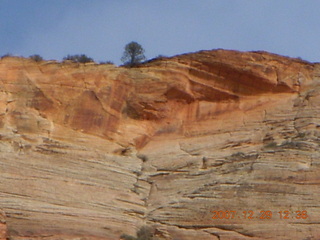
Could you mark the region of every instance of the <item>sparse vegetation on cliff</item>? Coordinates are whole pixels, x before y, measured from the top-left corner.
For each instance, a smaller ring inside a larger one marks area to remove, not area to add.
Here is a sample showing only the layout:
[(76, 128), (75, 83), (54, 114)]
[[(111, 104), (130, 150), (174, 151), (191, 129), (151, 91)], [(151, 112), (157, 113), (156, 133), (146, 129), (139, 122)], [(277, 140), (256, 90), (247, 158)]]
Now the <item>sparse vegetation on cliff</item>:
[(44, 60), (43, 59), (40, 55), (36, 54), (32, 55), (28, 57), (36, 62), (40, 62)]
[(120, 239), (127, 240), (155, 240), (154, 235), (154, 230), (150, 227), (146, 226), (142, 226), (136, 233), (137, 237), (134, 237), (130, 235), (124, 234), (123, 233), (120, 237)]
[(69, 60), (70, 61), (80, 63), (85, 63), (94, 62), (94, 60), (93, 59), (89, 57), (84, 54), (80, 54), (82, 55), (68, 55), (62, 59), (65, 61)]
[(3, 54), (5, 55), (1, 56), (1, 59), (8, 58), (6, 57), (10, 57), (14, 56), (10, 53), (6, 53), (8, 54)]
[[(10, 210), (13, 202), (16, 207), (13, 211), (19, 218), (10, 218), (9, 234), (15, 239), (24, 236), (34, 240), (46, 235), (53, 239), (74, 238), (107, 238), (129, 240), (150, 239), (154, 240), (211, 239), (226, 234), (225, 229), (216, 229), (214, 233), (208, 228), (207, 220), (212, 219), (211, 211), (226, 206), (221, 210), (231, 209), (239, 203), (237, 211), (252, 209), (259, 218), (260, 208), (274, 210), (274, 223), (280, 222), (278, 211), (287, 211), (288, 202), (296, 205), (288, 210), (304, 210), (311, 206), (320, 208), (319, 198), (316, 193), (320, 168), (319, 144), (320, 140), (320, 85), (319, 81), (320, 64), (307, 64), (268, 53), (245, 53), (221, 50), (214, 50), (181, 55), (131, 68), (104, 65), (49, 61), (37, 63), (32, 60), (17, 56), (0, 60), (0, 75), (2, 90), (0, 97), (1, 127), (0, 144), (1, 191), (6, 192), (5, 201), (0, 201), (0, 208)], [(241, 229), (240, 236), (265, 239), (279, 239), (285, 235), (290, 239), (304, 239), (306, 235), (317, 230), (317, 224), (312, 224), (306, 228), (301, 228), (302, 223), (312, 223), (312, 219), (295, 219), (299, 224), (290, 225), (290, 229), (280, 227), (272, 232), (273, 226), (261, 229), (262, 219), (250, 219), (250, 227)], [(229, 218), (228, 239), (239, 236), (239, 228)], [(136, 233), (141, 226), (150, 226), (151, 234)], [(295, 84), (301, 76), (301, 85), (298, 89)], [(26, 223), (20, 227), (20, 217)], [(52, 215), (45, 211), (49, 206)]]
[(111, 61), (102, 61), (98, 63), (101, 64), (105, 64), (109, 65), (113, 65), (115, 64)]
[(147, 58), (145, 57), (144, 53), (145, 51), (139, 43), (132, 41), (125, 46), (125, 50), (121, 59), (125, 66), (126, 65), (130, 67), (132, 67), (140, 63)]

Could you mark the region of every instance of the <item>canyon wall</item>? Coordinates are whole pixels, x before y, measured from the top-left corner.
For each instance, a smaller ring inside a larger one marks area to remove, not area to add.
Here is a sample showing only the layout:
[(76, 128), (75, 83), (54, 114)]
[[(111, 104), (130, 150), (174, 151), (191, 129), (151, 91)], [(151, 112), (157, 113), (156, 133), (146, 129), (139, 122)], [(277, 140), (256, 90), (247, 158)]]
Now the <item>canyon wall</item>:
[[(0, 207), (6, 213), (6, 224), (10, 239), (97, 239), (116, 240), (124, 233), (132, 235), (142, 226), (153, 226), (157, 239), (185, 240), (202, 239), (236, 240), (249, 239), (308, 240), (319, 239), (320, 193), (319, 161), (320, 127), (320, 65), (264, 52), (245, 52), (214, 50), (156, 59), (134, 68), (116, 67), (112, 65), (65, 63), (46, 61), (38, 63), (28, 59), (16, 58), (4, 58), (0, 62)], [(0, 240), (2, 229), (0, 220)]]
[(6, 240), (7, 238), (7, 229), (5, 216), (4, 212), (0, 210), (0, 240)]

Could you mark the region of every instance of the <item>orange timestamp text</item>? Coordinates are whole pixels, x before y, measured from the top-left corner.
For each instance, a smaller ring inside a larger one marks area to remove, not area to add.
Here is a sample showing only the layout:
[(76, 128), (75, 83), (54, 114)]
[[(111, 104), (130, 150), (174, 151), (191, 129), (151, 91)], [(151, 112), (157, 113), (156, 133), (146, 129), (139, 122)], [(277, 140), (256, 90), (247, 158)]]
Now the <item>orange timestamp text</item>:
[(221, 210), (217, 210), (219, 211), (212, 211), (212, 219), (249, 219), (247, 220), (255, 219), (263, 219), (265, 220), (275, 218), (286, 220), (287, 219), (306, 219), (309, 217), (307, 211), (303, 210), (304, 211), (292, 211), (284, 210), (273, 212), (275, 211), (266, 210), (256, 211), (256, 212), (251, 210), (245, 211), (222, 210)]

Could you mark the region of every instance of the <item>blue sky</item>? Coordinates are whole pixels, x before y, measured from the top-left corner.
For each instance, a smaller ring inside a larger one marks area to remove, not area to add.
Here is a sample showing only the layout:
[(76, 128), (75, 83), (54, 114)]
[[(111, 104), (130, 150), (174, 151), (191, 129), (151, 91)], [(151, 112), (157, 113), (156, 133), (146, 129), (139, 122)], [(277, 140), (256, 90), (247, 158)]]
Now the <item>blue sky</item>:
[(14, 55), (27, 57), (33, 54), (39, 54), (46, 59), (55, 59), (60, 60), (68, 54), (85, 54), (98, 62), (109, 60), (119, 65), (125, 44), (131, 41), (136, 41), (142, 45), (146, 51), (145, 55), (149, 59), (161, 54), (169, 56), (201, 50), (208, 50), (217, 48), (232, 49), (244, 51), (263, 50), (293, 57), (299, 57), (312, 62), (320, 62), (320, 1), (315, 0), (150, 0), (0, 0), (0, 56), (9, 53)]

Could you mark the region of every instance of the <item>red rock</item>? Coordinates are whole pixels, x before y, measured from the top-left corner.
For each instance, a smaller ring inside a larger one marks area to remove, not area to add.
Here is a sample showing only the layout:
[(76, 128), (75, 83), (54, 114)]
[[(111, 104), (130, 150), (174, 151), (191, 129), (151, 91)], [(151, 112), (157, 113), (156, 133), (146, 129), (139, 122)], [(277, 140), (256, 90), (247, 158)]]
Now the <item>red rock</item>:
[[(104, 65), (45, 62), (38, 63), (22, 58), (5, 58), (0, 61), (0, 208), (5, 209), (12, 239), (118, 239), (123, 232), (134, 236), (140, 226), (153, 225), (156, 229), (157, 237), (161, 239), (279, 239), (319, 239), (319, 178), (320, 74), (319, 65), (264, 52), (244, 52), (217, 50), (204, 51), (151, 61), (136, 68), (127, 68)], [(238, 214), (234, 219), (213, 219), (212, 211), (232, 211)], [(281, 219), (278, 211), (290, 211), (291, 220)], [(242, 219), (244, 211), (254, 211), (254, 219)], [(272, 211), (272, 219), (260, 219), (262, 212)], [(297, 211), (307, 211), (308, 217), (297, 219)]]
[(7, 227), (5, 218), (5, 214), (1, 211), (0, 212), (0, 240), (6, 240), (8, 236), (7, 235)]

